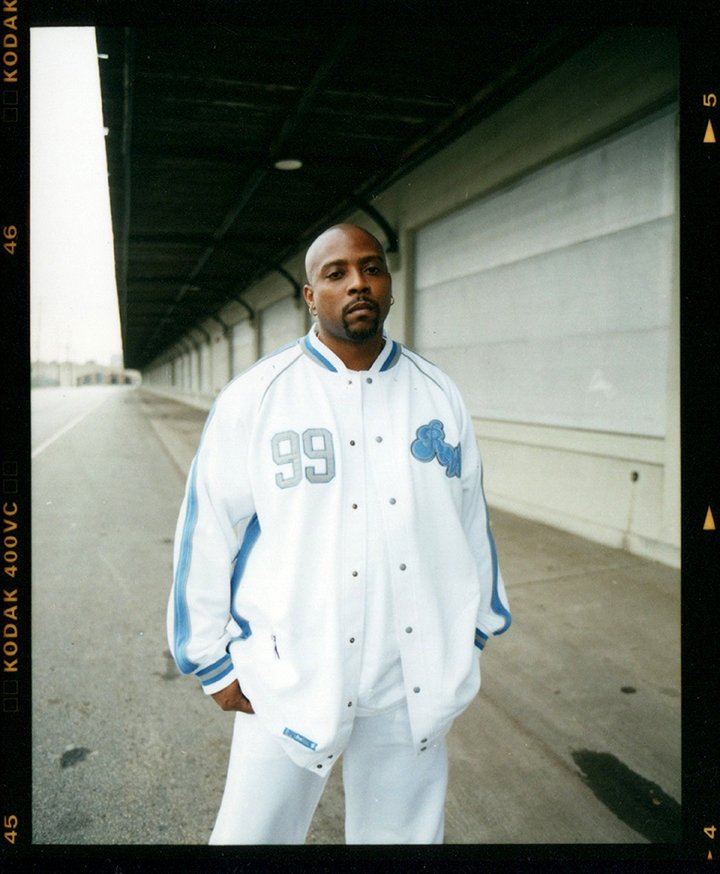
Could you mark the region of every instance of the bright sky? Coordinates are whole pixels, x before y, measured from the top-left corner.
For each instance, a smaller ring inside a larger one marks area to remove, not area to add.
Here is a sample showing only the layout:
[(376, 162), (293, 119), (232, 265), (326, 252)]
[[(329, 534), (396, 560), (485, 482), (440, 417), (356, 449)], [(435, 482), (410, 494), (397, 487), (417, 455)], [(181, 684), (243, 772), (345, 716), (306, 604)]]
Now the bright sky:
[(31, 30), (31, 215), (31, 360), (69, 360), (81, 363), (90, 360), (110, 365), (112, 356), (122, 354), (116, 285), (96, 41), (94, 28), (35, 28)]

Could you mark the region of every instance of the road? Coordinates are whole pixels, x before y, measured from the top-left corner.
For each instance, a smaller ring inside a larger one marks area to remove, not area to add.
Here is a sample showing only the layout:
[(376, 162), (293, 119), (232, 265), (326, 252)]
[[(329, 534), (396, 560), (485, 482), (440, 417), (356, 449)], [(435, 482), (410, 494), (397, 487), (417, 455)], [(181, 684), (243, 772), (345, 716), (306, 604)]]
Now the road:
[[(206, 413), (136, 388), (109, 387), (33, 392), (33, 839), (35, 844), (206, 844), (222, 791), (233, 718), (205, 697), (193, 679), (179, 677), (165, 641), (165, 612), (170, 583), (172, 538), (187, 471)], [(477, 699), (458, 720), (450, 736), (451, 770), (445, 841), (457, 844), (642, 844), (676, 837), (680, 797), (679, 572), (501, 512), (492, 512), (495, 533), (513, 611), (513, 628), (483, 654), (483, 687)], [(336, 768), (313, 823), (309, 843), (343, 844), (342, 783)]]
[(86, 386), (81, 388), (72, 388), (46, 387), (33, 389), (31, 393), (31, 448), (33, 459), (41, 453), (86, 416), (91, 414), (102, 404), (121, 390), (116, 386)]
[(184, 479), (156, 436), (133, 389), (112, 388), (47, 391), (33, 399), (34, 452), (45, 446), (33, 459), (33, 843), (205, 843), (223, 782), (227, 746), (231, 727), (224, 714), (209, 704), (194, 683), (183, 683), (170, 660), (165, 639), (165, 610), (171, 577), (171, 545)]

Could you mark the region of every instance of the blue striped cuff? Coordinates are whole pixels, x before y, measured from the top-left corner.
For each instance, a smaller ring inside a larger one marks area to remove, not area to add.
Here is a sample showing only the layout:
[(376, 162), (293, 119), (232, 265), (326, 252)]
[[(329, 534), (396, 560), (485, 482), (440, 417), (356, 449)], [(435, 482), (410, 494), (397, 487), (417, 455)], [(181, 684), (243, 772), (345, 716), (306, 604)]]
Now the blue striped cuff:
[(233, 664), (229, 654), (224, 656), (214, 664), (196, 673), (203, 686), (209, 685), (221, 679), (229, 674), (233, 669)]
[(476, 629), (475, 634), (475, 646), (482, 651), (483, 650), (488, 639), (488, 636), (478, 629)]

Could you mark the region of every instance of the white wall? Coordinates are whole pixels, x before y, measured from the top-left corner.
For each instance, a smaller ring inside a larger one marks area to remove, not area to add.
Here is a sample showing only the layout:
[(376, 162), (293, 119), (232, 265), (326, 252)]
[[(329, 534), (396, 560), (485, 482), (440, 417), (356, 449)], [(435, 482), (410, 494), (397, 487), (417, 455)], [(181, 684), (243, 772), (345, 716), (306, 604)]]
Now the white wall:
[(211, 375), (209, 380), (210, 392), (213, 396), (217, 394), (229, 380), (231, 376), (230, 365), (230, 333), (226, 334), (222, 328), (217, 328), (211, 336), (210, 352), (211, 368)]
[(548, 167), (419, 230), (416, 239), (415, 347), (455, 377), (474, 416), (664, 437), (667, 352), (672, 291), (675, 157), (674, 109), (640, 126)]
[(303, 317), (305, 306), (304, 302), (297, 301), (292, 297), (286, 297), (263, 309), (261, 313), (260, 328), (260, 354), (265, 355), (282, 346), (305, 332)]
[(236, 324), (233, 329), (233, 342), (234, 346), (233, 363), (233, 372), (236, 374), (242, 372), (253, 364), (258, 359), (258, 349), (255, 325), (248, 319)]

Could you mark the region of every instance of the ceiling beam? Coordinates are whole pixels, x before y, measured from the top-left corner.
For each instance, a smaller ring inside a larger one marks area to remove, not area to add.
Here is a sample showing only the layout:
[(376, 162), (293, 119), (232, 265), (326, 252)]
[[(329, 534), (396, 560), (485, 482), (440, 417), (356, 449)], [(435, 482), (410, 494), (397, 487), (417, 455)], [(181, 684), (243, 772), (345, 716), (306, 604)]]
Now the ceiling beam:
[(120, 236), (120, 302), (123, 347), (128, 349), (127, 325), (127, 280), (130, 224), (132, 200), (131, 157), (133, 102), (134, 68), (134, 37), (131, 28), (124, 28), (123, 78), (123, 110), (121, 147), (123, 182), (123, 218)]
[[(237, 202), (229, 211), (213, 236), (213, 243), (206, 248), (175, 297), (167, 312), (170, 316), (213, 255), (217, 245), (228, 233), (248, 204), (276, 160), (282, 156), (282, 151), (288, 139), (303, 119), (318, 91), (322, 88), (338, 61), (346, 55), (351, 42), (355, 34), (355, 27), (347, 26), (335, 42), (332, 48), (324, 58), (307, 86), (304, 90), (295, 108), (285, 119), (278, 134), (270, 144), (267, 155), (267, 165), (251, 173)], [(147, 356), (155, 344), (161, 326), (153, 333), (143, 352), (143, 357)]]

